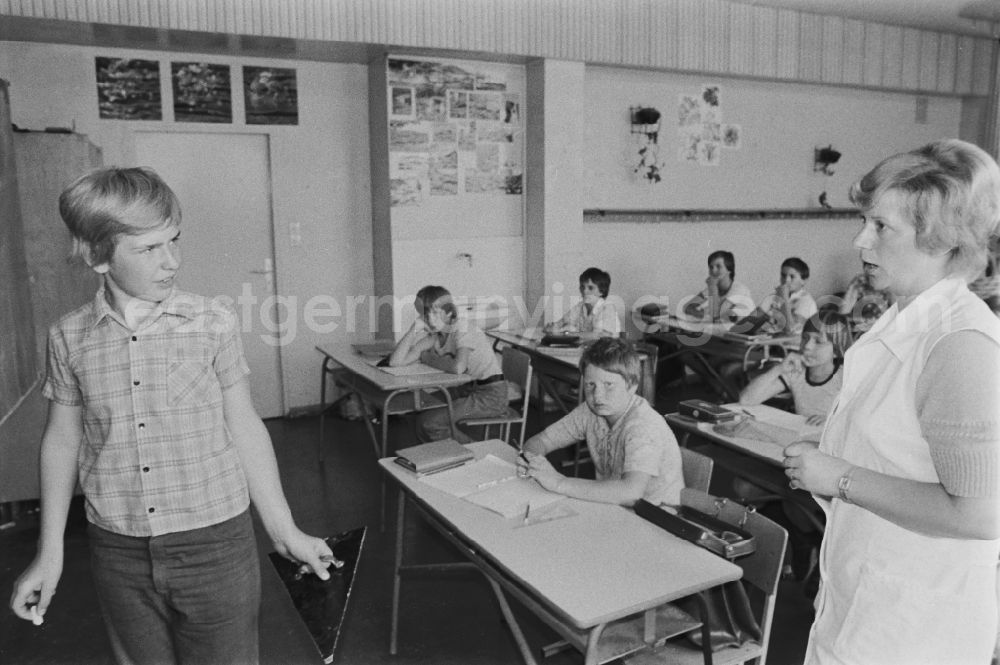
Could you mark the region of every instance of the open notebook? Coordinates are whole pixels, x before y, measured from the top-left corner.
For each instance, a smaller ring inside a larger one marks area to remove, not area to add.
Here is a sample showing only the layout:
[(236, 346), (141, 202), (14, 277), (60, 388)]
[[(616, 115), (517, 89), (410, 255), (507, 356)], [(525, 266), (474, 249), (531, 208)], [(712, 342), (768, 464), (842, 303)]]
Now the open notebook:
[(492, 455), (488, 455), (477, 461), (431, 475), (420, 477), (421, 482), (497, 513), (506, 518), (522, 517), (526, 514), (563, 499), (562, 495), (547, 491), (531, 478), (518, 478), (515, 465)]
[(755, 406), (742, 406), (735, 403), (722, 406), (750, 416), (735, 422), (720, 423), (710, 426), (715, 433), (727, 437), (740, 440), (742, 446), (770, 459), (780, 462), (784, 459), (783, 451), (787, 445), (800, 440), (819, 440), (821, 430), (819, 426), (808, 425), (804, 416), (761, 405)]

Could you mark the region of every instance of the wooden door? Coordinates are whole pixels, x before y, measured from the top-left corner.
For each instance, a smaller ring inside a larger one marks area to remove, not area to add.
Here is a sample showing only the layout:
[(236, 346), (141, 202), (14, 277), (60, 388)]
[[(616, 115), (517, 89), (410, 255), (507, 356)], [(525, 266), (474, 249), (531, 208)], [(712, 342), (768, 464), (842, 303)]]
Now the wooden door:
[(180, 199), (183, 215), (181, 234), (182, 265), (178, 281), (180, 288), (208, 296), (230, 296), (241, 321), (245, 353), (251, 370), (250, 381), (255, 406), (262, 417), (276, 417), (284, 414), (280, 359), (280, 337), (277, 317), (268, 136), (260, 134), (154, 132), (136, 132), (135, 137), (136, 164), (154, 168), (174, 190)]

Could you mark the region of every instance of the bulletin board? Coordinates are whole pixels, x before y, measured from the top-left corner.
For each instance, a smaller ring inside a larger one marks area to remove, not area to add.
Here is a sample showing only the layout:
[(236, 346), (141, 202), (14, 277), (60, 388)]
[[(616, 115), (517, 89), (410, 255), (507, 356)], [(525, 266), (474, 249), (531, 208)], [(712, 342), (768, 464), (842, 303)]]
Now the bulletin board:
[(489, 62), (409, 57), (400, 55), (386, 59), (387, 138), (389, 158), (389, 184), (394, 239), (520, 236), (522, 229), (522, 201), (524, 170), (525, 75), (523, 66)]

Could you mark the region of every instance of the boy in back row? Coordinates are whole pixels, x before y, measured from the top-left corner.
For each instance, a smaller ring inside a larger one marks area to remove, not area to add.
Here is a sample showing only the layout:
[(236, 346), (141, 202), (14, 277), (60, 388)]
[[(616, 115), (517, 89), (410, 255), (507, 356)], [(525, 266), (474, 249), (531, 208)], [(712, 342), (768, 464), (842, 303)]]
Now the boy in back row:
[(276, 550), (327, 580), (332, 553), (323, 540), (303, 534), (295, 525), (283, 493), (269, 435), (252, 405), (236, 313), (221, 301), (182, 292), (173, 286), (179, 267), (180, 206), (172, 190), (151, 170), (108, 168), (86, 174), (60, 195), (60, 213), (74, 239), (74, 251), (104, 279), (93, 301), (60, 319), (49, 331), (47, 373), (43, 393), (51, 402), (41, 446), (41, 523), (38, 554), (15, 583), (10, 608), (24, 620), (46, 612), (63, 571), (63, 539), (70, 502), (78, 480), (84, 492), (93, 577), (102, 614), (117, 663), (257, 663), (258, 657), (259, 563), (249, 504), (253, 503)]

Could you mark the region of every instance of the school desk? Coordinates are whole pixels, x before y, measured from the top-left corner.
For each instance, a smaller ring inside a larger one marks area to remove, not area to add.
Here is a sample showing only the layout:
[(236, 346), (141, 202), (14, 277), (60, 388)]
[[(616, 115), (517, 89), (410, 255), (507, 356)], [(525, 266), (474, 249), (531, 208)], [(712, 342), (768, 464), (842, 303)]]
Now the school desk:
[[(316, 345), (323, 358), (321, 368), (321, 396), (318, 459), (323, 463), (326, 407), (326, 390), (328, 375), (334, 375), (336, 382), (359, 397), (363, 406), (363, 420), (379, 460), (388, 454), (388, 436), (389, 416), (436, 408), (447, 408), (452, 415), (452, 401), (448, 389), (470, 382), (469, 375), (443, 372), (409, 375), (395, 375), (375, 366), (379, 345)], [(380, 418), (381, 436), (376, 435), (371, 416)], [(385, 505), (385, 486), (383, 481), (382, 494), (383, 525)]]
[(734, 361), (739, 363), (744, 373), (753, 368), (761, 367), (776, 357), (783, 357), (789, 349), (798, 349), (800, 342), (800, 335), (741, 335), (730, 332), (728, 324), (695, 322), (671, 315), (643, 317), (647, 323), (657, 325), (660, 329), (644, 333), (644, 338), (650, 342), (663, 344), (675, 351), (660, 356), (659, 361), (676, 358), (682, 361), (727, 399), (738, 400), (739, 388), (729, 379), (719, 374), (716, 361)]
[[(533, 369), (539, 385), (546, 395), (547, 393), (564, 413), (569, 413), (577, 404), (565, 401), (565, 393), (557, 390), (557, 384), (562, 383), (578, 389), (580, 380), (579, 364), (582, 353), (582, 347), (561, 348), (540, 345), (540, 334), (497, 330), (487, 331), (487, 335), (495, 340), (494, 345), (505, 344), (523, 351), (530, 356)], [(640, 350), (641, 376), (637, 393), (652, 404), (655, 398), (655, 370), (648, 354)]]
[[(809, 493), (801, 489), (791, 490), (783, 465), (783, 447), (799, 437), (793, 436), (777, 440), (758, 440), (729, 436), (719, 433), (714, 426), (677, 413), (665, 414), (665, 419), (677, 435), (680, 446), (693, 448), (710, 457), (722, 468), (806, 509), (807, 516), (812, 520), (817, 505)], [(799, 429), (803, 439), (818, 440), (819, 429), (804, 427), (804, 417), (765, 405), (756, 405), (745, 409), (765, 424), (773, 424), (790, 430)]]
[[(513, 597), (585, 655), (586, 665), (597, 665), (699, 627), (700, 623), (669, 605), (672, 601), (739, 578), (742, 570), (727, 560), (672, 535), (623, 507), (566, 498), (541, 510), (542, 515), (525, 524), (522, 517), (506, 519), (478, 505), (431, 487), (389, 458), (379, 461), (385, 473), (399, 486), (390, 651), (397, 653), (401, 582), (404, 574), (472, 569), (480, 571), (490, 584), (524, 661), (530, 665), (536, 662), (507, 601)], [(410, 505), (469, 561), (465, 562), (421, 565), (404, 564), (406, 505)], [(513, 463), (516, 450), (499, 439), (469, 444), (478, 458), (490, 453)], [(543, 516), (548, 511), (565, 516), (545, 521)]]

